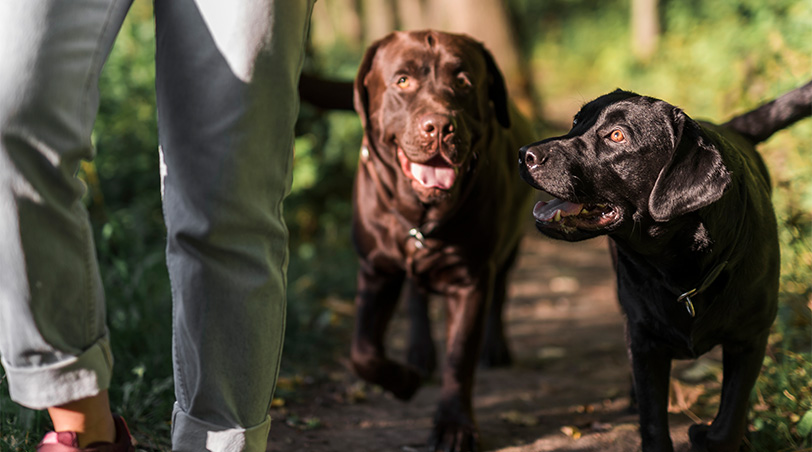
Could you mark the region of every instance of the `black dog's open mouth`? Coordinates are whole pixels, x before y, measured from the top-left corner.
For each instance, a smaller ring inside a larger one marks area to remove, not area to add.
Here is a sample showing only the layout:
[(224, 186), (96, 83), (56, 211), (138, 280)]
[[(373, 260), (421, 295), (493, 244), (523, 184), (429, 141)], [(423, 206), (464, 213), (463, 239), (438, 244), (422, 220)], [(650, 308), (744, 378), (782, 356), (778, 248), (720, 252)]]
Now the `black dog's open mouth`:
[(402, 148), (398, 147), (397, 151), (399, 163), (404, 174), (425, 188), (434, 188), (442, 190), (450, 190), (453, 186), (458, 174), (458, 169), (452, 166), (440, 155), (436, 156), (424, 163), (419, 163), (409, 160)]
[(618, 212), (610, 206), (605, 204), (586, 204), (574, 203), (558, 199), (554, 199), (547, 202), (538, 202), (533, 209), (533, 214), (540, 227), (560, 229), (567, 233), (576, 230), (597, 231), (613, 224), (618, 218)]

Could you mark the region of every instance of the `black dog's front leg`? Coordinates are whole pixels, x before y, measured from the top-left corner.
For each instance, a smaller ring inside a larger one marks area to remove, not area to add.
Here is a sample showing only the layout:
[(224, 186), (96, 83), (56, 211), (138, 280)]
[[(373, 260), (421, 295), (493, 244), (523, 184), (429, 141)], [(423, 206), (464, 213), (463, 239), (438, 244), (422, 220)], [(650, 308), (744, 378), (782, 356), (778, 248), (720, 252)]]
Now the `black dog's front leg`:
[(762, 366), (768, 335), (764, 333), (751, 343), (744, 345), (725, 345), (723, 349), (723, 373), (722, 396), (718, 413), (716, 417), (710, 426), (700, 424), (691, 426), (689, 432), (694, 452), (736, 452), (740, 450), (741, 443), (746, 431), (747, 416), (750, 394), (755, 383)]
[(469, 286), (462, 286), (447, 295), (447, 322), (446, 355), (442, 373), (441, 400), (436, 414), (432, 442), (436, 451), (463, 452), (473, 452), (477, 450), (478, 433), (473, 413), (472, 398), (475, 371), (478, 360), (482, 339), (486, 312), (493, 283), (493, 272)]
[(366, 381), (379, 385), (404, 401), (414, 396), (422, 381), (417, 370), (393, 361), (386, 357), (384, 346), (385, 333), (395, 309), (404, 278), (404, 273), (383, 274), (362, 265), (359, 271), (356, 301), (356, 321), (351, 348), (351, 359), (355, 373)]
[(639, 414), (642, 445), (643, 452), (673, 452), (673, 445), (670, 438), (667, 412), (671, 362), (671, 357), (667, 350), (659, 346), (631, 325), (626, 326), (633, 329), (629, 330), (630, 337), (629, 344), (631, 348), (629, 355), (631, 360), (634, 383), (634, 393), (636, 397)]

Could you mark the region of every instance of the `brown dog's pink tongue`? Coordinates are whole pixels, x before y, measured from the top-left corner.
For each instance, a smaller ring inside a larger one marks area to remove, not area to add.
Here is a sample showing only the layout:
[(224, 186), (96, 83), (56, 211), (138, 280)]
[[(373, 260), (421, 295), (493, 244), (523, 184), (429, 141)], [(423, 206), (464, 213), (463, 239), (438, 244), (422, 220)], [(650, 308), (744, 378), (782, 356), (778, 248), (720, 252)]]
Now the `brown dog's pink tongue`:
[(450, 189), (453, 185), (456, 177), (456, 173), (453, 167), (445, 166), (439, 166), (422, 164), (411, 162), (410, 170), (415, 179), (423, 186), (431, 188), (438, 188), (446, 190)]

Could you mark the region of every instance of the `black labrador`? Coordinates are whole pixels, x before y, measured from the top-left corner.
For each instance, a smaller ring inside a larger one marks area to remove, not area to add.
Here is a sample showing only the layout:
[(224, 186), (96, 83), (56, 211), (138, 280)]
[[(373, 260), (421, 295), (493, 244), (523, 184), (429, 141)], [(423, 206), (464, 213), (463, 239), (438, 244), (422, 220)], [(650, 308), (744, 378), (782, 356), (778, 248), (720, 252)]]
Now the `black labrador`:
[(749, 396), (761, 368), (769, 331), (776, 314), (779, 273), (779, 249), (776, 221), (771, 202), (771, 182), (765, 165), (754, 146), (775, 132), (812, 113), (812, 82), (721, 126), (693, 120), (680, 109), (661, 100), (617, 89), (586, 104), (575, 116), (571, 130), (565, 135), (530, 144), (520, 149), (520, 171), (524, 181), (556, 198), (549, 202), (538, 202), (533, 211), (538, 230), (550, 237), (574, 242), (605, 234), (609, 236), (620, 304), (626, 316), (626, 336), (640, 418), (643, 451), (673, 451), (666, 417), (671, 360), (696, 358), (720, 343), (723, 348), (723, 389), (718, 415), (710, 425), (693, 425), (689, 432), (692, 445), (698, 451), (738, 451), (745, 432)]

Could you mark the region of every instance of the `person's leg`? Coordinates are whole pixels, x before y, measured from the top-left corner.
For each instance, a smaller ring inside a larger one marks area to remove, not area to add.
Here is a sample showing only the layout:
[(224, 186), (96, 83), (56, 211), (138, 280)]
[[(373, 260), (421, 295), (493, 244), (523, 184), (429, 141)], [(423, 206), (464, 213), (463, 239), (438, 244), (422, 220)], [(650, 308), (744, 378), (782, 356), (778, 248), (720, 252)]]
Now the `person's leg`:
[(173, 345), (176, 398), (172, 429), (173, 451), (265, 450), (270, 424), (268, 412), (276, 381), (284, 333), (286, 295), (287, 233), (282, 216), (282, 202), (290, 187), (294, 126), (298, 109), (297, 89), (311, 7), (310, 0), (244, 0), (225, 2), (218, 0), (159, 0), (155, 2), (157, 41), (156, 80), (160, 139), (163, 161), (162, 182), (168, 239), (167, 256), (174, 306)]
[(75, 175), (80, 160), (93, 158), (90, 136), (98, 105), (97, 81), (104, 61), (132, 0), (27, 0), (23, 2), (0, 2), (0, 143), (0, 321), (0, 349), (12, 399), (32, 409), (48, 408), (56, 429), (79, 431), (81, 442), (109, 439), (113, 424), (106, 392), (110, 379), (112, 361), (105, 322), (104, 301), (90, 225), (81, 198), (84, 188)]
[(103, 390), (99, 394), (86, 398), (74, 401), (58, 406), (47, 408), (56, 432), (77, 432), (78, 447), (83, 447), (89, 444), (97, 442), (114, 442), (116, 438), (116, 431), (109, 405), (108, 390)]

